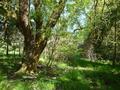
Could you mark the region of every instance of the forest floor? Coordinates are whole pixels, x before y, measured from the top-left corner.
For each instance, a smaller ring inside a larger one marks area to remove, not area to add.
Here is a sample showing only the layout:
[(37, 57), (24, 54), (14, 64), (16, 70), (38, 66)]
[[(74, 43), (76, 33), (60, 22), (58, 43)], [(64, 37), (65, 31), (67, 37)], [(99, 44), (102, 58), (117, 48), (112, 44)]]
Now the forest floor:
[[(16, 55), (16, 59), (11, 56), (11, 55), (7, 57), (5, 56), (1, 56), (0, 61), (0, 90), (120, 90), (120, 66), (115, 66), (113, 67), (112, 65), (103, 63), (93, 62), (82, 59), (77, 59), (69, 61), (69, 63), (67, 62), (55, 62), (53, 66), (50, 68), (44, 69), (46, 68), (42, 68), (39, 73), (37, 78), (35, 79), (27, 79), (23, 78), (11, 79), (9, 77), (14, 70), (18, 67), (15, 63), (19, 61), (20, 60)], [(44, 62), (43, 64), (45, 64)]]

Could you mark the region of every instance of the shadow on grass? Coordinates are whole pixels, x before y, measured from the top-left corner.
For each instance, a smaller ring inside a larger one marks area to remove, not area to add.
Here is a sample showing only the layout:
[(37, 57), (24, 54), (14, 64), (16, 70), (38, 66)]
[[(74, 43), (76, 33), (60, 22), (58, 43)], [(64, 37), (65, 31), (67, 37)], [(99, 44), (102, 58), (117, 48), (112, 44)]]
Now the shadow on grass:
[[(69, 67), (71, 67), (72, 68), (67, 68), (67, 65), (64, 69), (60, 70), (55, 68), (57, 67), (52, 67), (55, 69), (51, 69), (47, 70), (50, 72), (47, 74), (43, 74), (38, 76), (40, 77), (33, 81), (34, 80), (22, 80), (22, 81), (19, 79), (13, 81), (13, 80), (4, 79), (3, 77), (2, 80), (0, 75), (0, 90), (120, 90), (120, 67), (117, 66), (113, 68), (111, 65), (98, 63), (97, 62), (93, 62), (77, 59), (75, 59), (69, 63)], [(1, 58), (0, 61), (0, 74), (3, 74), (3, 76), (7, 76), (7, 73), (8, 75), (10, 71), (11, 73), (17, 69), (17, 64), (13, 62), (17, 62), (20, 61), (19, 58), (13, 59), (13, 56), (3, 57), (5, 58)], [(53, 76), (53, 74), (56, 76), (52, 77), (47, 77), (51, 75)], [(55, 74), (57, 73), (61, 74), (61, 75), (57, 77), (58, 74)], [(88, 69), (91, 68), (93, 69)], [(63, 71), (65, 70), (66, 72)], [(82, 66), (82, 70), (81, 68)]]
[(120, 80), (120, 73), (107, 72), (106, 70), (106, 72), (103, 70), (98, 71), (96, 70), (91, 71), (87, 70), (83, 71), (85, 70), (81, 71), (83, 70), (71, 70), (61, 77), (60, 77), (58, 81), (59, 81), (56, 86), (57, 89), (55, 90), (120, 90), (120, 82), (119, 84)]
[(80, 59), (77, 59), (69, 60), (69, 65), (74, 67), (79, 66), (85, 67), (88, 66), (92, 66), (103, 65), (105, 65), (100, 63), (89, 61), (88, 61), (84, 59), (78, 58)]
[(81, 59), (76, 59), (69, 61), (69, 66), (72, 67), (71, 70), (69, 70), (65, 73), (64, 74), (62, 77), (60, 77), (58, 81), (59, 81), (56, 86), (57, 89), (55, 90), (120, 90), (120, 66), (115, 66), (113, 67), (112, 65), (108, 64), (101, 63), (88, 61)]
[(56, 85), (56, 90), (89, 90), (89, 85), (87, 81), (86, 81), (84, 76), (78, 71), (77, 70), (73, 70), (65, 74), (61, 77), (58, 79), (58, 83)]
[[(83, 67), (100, 67), (98, 66), (102, 67), (106, 67), (115, 68), (118, 69), (116, 68), (120, 69), (120, 65), (112, 66), (111, 64), (107, 64), (103, 63), (90, 61), (83, 58), (75, 58), (77, 59), (70, 60), (68, 61), (69, 65), (69, 66), (76, 67), (78, 66)], [(107, 69), (108, 69), (109, 68), (107, 68)]]
[(14, 58), (14, 55), (7, 55), (9, 56), (4, 55), (0, 55), (0, 73), (4, 75), (8, 75), (7, 76), (12, 74), (14, 72), (19, 68), (19, 64), (18, 64), (22, 59), (22, 58), (18, 56), (20, 55), (16, 55)]

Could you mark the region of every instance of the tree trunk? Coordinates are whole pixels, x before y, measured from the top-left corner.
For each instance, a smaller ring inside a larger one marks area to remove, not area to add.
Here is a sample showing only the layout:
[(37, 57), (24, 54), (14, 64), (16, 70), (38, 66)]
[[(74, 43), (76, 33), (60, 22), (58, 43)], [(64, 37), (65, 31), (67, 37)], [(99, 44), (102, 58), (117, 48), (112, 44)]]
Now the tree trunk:
[(21, 56), (21, 50), (20, 41), (19, 44), (19, 56)]
[(60, 0), (58, 4), (59, 5), (56, 5), (53, 11), (50, 16), (48, 21), (44, 27), (42, 24), (43, 23), (42, 16), (42, 7), (41, 9), (42, 4), (41, 0), (34, 0), (35, 11), (36, 13), (36, 18), (34, 19), (36, 23), (36, 33), (34, 36), (32, 33), (33, 30), (31, 29), (29, 23), (30, 25), (29, 20), (30, 22), (29, 17), (30, 10), (29, 6), (30, 4), (29, 0), (19, 0), (19, 19), (18, 17), (19, 23), (19, 29), (22, 34), (23, 34), (24, 38), (24, 57), (22, 66), (16, 73), (22, 72), (25, 73), (33, 73), (37, 71), (37, 66), (39, 59), (40, 56), (45, 47), (46, 47), (47, 41), (50, 36), (51, 30), (56, 24), (58, 19), (59, 19), (60, 15), (62, 12), (65, 6), (65, 4), (66, 0)]
[(114, 53), (112, 65), (115, 66), (116, 65), (117, 53), (117, 22), (115, 20), (114, 33), (114, 43), (115, 41), (114, 46)]
[(26, 39), (25, 38), (24, 45), (24, 58), (22, 63), (22, 67), (15, 73), (26, 73), (31, 74), (37, 72), (37, 67), (39, 60), (39, 58), (41, 54), (46, 46), (47, 42), (47, 38), (43, 40), (39, 40), (35, 41), (34, 39), (32, 40), (28, 39), (30, 40)]
[(6, 44), (6, 54), (8, 57), (9, 53), (9, 46), (7, 42)]
[(94, 45), (90, 43), (86, 43), (84, 47), (84, 53), (85, 57), (91, 60), (92, 62), (92, 60), (95, 61), (96, 59), (96, 53), (94, 51)]

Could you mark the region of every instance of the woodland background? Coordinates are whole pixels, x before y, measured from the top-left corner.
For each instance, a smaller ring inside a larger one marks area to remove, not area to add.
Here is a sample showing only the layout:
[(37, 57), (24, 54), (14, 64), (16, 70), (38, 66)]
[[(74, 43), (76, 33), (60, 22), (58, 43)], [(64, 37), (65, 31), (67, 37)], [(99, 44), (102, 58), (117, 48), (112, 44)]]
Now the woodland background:
[(0, 90), (120, 90), (120, 0), (0, 0)]

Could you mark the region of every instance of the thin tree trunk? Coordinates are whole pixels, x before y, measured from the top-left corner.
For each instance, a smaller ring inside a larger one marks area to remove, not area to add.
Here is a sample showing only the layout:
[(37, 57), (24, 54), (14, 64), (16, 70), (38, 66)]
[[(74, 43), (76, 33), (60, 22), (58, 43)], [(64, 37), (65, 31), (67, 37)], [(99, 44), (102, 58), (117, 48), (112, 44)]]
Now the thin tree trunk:
[(20, 41), (19, 44), (19, 56), (21, 56), (21, 50)]
[(7, 42), (6, 44), (6, 54), (8, 57), (9, 53), (9, 46)]
[(114, 47), (114, 54), (113, 58), (114, 56), (113, 61), (112, 65), (113, 64), (114, 67), (116, 63), (117, 49), (117, 34), (116, 36), (117, 32), (116, 29), (117, 31), (117, 25), (115, 20), (115, 24), (114, 37), (114, 44), (115, 42)]

